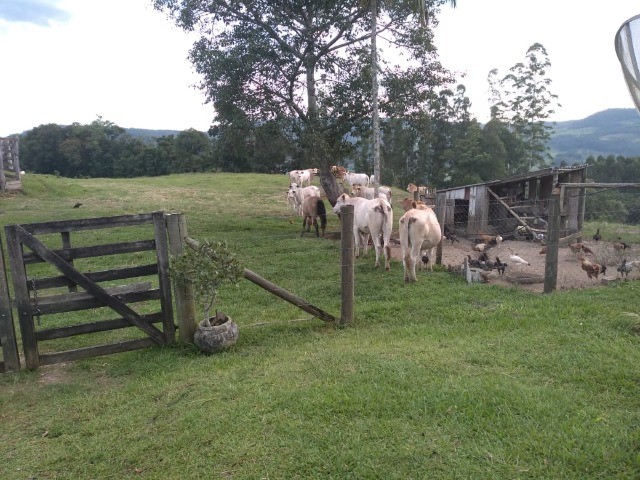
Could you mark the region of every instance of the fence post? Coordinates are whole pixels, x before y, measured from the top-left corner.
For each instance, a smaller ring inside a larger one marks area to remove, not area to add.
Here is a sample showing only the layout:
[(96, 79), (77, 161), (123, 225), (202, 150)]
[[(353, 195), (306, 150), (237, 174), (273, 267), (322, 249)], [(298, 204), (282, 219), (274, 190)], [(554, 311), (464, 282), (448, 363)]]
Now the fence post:
[(340, 326), (352, 324), (354, 319), (354, 237), (353, 233), (354, 211), (353, 205), (345, 205), (341, 207), (341, 254), (342, 276), (341, 301), (341, 313)]
[(0, 344), (2, 347), (2, 351), (5, 370), (18, 372), (20, 369), (20, 364), (16, 338), (15, 329), (10, 301), (8, 284), (6, 274), (6, 267), (4, 261), (3, 249), (0, 235)]
[[(192, 285), (188, 284), (184, 285), (179, 285), (174, 280), (174, 292), (179, 335), (180, 340), (184, 342), (193, 343), (193, 337), (197, 327), (195, 302)], [(166, 214), (167, 229), (169, 240), (169, 253), (173, 256), (177, 256), (183, 253), (185, 246), (185, 238), (188, 236), (185, 216), (182, 213)]]
[[(444, 238), (444, 228), (446, 220), (445, 215), (446, 214), (445, 203), (444, 204), (445, 199), (444, 195), (436, 196), (436, 216), (440, 225), (441, 230), (441, 234)], [(440, 266), (442, 263), (443, 239), (438, 244), (436, 250), (436, 256), (435, 263)]]
[(549, 200), (549, 217), (547, 236), (547, 250), (545, 262), (544, 288), (543, 293), (549, 293), (555, 290), (557, 284), (558, 256), (560, 221), (560, 188), (554, 187)]

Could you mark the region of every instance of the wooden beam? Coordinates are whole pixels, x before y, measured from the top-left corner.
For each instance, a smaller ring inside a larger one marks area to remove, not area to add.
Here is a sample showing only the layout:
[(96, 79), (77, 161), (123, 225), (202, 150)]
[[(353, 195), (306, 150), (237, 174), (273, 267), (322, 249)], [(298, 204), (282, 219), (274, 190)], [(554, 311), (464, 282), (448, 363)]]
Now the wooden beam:
[(515, 217), (518, 222), (528, 230), (532, 234), (536, 234), (533, 230), (515, 211), (489, 188), (487, 186), (487, 191), (492, 195)]

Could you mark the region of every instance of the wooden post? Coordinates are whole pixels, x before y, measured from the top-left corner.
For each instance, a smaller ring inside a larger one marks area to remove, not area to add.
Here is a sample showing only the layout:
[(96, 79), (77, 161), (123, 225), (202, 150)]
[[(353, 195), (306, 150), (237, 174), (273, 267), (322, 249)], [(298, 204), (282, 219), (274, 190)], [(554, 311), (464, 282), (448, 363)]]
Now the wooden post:
[(10, 301), (9, 290), (6, 274), (2, 244), (0, 235), (0, 344), (2, 347), (2, 351), (5, 370), (18, 372), (20, 369), (20, 364), (12, 312)]
[(0, 191), (4, 192), (6, 189), (6, 179), (4, 171), (5, 165), (5, 160), (6, 140), (0, 138)]
[(35, 326), (33, 320), (33, 315), (27, 283), (27, 274), (22, 255), (22, 246), (16, 231), (17, 225), (9, 225), (5, 227), (5, 233), (10, 263), (10, 266), (14, 289), (14, 293), (20, 326), (24, 356), (27, 369), (33, 370), (39, 367), (40, 361), (36, 337)]
[[(436, 196), (436, 211), (435, 211), (441, 230), (441, 235), (444, 236), (444, 227), (446, 220), (445, 197), (444, 195)], [(436, 253), (436, 258), (435, 263), (439, 265), (443, 264), (442, 263), (442, 259), (443, 241), (441, 240), (437, 246)]]
[(545, 262), (544, 288), (543, 293), (549, 293), (555, 290), (557, 283), (559, 236), (560, 224), (560, 188), (555, 186), (549, 199), (549, 217), (547, 236), (547, 250)]
[(353, 205), (345, 205), (341, 207), (341, 253), (342, 277), (341, 300), (341, 317), (340, 322), (341, 326), (349, 325), (353, 323), (354, 319), (354, 236), (353, 231), (354, 213), (354, 209)]
[[(173, 282), (179, 335), (180, 340), (184, 342), (193, 343), (193, 337), (198, 325), (196, 318), (196, 310), (192, 285), (178, 285), (177, 282)], [(184, 252), (187, 231), (186, 220), (184, 214), (179, 213), (177, 214), (167, 214), (166, 219), (169, 241), (169, 253), (173, 256), (178, 256)]]

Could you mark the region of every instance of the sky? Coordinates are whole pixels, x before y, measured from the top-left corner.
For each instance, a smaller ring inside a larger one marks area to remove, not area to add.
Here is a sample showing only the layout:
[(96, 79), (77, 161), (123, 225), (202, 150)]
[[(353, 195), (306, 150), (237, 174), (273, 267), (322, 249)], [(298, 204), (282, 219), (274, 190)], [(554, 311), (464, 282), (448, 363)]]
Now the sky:
[[(43, 124), (88, 124), (100, 117), (124, 128), (184, 130), (190, 128), (207, 131), (213, 117), (212, 107), (195, 86), (200, 80), (186, 56), (196, 36), (178, 28), (163, 14), (152, 9), (152, 0), (0, 0), (0, 137), (22, 132)], [(435, 39), (442, 64), (450, 70), (466, 76), (459, 81), (466, 86), (472, 112), (482, 123), (489, 118), (487, 75), (493, 67), (505, 75), (511, 66), (524, 61), (527, 48), (537, 42), (545, 47), (552, 65), (548, 75), (551, 80), (551, 91), (559, 96), (560, 106), (551, 120), (561, 121), (580, 119), (607, 108), (634, 108), (614, 50), (614, 36), (626, 20), (640, 13), (640, 0), (457, 0), (457, 7), (443, 6)]]

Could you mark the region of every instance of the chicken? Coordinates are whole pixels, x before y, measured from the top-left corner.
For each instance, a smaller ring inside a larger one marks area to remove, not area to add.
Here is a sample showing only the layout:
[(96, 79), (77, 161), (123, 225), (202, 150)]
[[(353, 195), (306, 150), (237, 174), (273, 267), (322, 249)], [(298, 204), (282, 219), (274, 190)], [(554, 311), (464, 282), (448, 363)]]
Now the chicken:
[(543, 246), (540, 251), (539, 254), (544, 255), (547, 253), (547, 246)]
[(578, 242), (568, 245), (568, 246), (574, 254), (575, 253), (580, 253), (581, 251), (588, 254), (592, 254), (593, 256), (593, 251), (588, 247), (582, 243)]
[(596, 233), (594, 234), (592, 238), (596, 241), (600, 241), (601, 240), (600, 229), (601, 228), (598, 228)]
[(568, 246), (573, 253), (579, 253), (582, 249), (583, 246), (582, 243), (572, 243), (574, 244), (569, 244)]
[(507, 263), (501, 262), (499, 258), (499, 257), (496, 256), (494, 267), (495, 268), (497, 269), (499, 274), (502, 275), (504, 275), (506, 267), (507, 267)]
[(516, 254), (512, 253), (510, 255), (510, 260), (515, 263), (519, 265), (524, 265), (531, 266), (530, 262), (527, 261), (521, 257)]
[(486, 248), (486, 244), (484, 243), (478, 243), (480, 244), (476, 244), (473, 248), (474, 251), (483, 252), (484, 252), (485, 248)]
[(76, 209), (77, 208), (78, 208), (84, 204), (78, 202), (78, 203), (75, 204), (72, 208)]
[(599, 274), (605, 274), (606, 268), (597, 263), (590, 261), (583, 256), (579, 257), (579, 259), (581, 262), (581, 267), (587, 274), (590, 280), (594, 277), (597, 279)]
[(593, 251), (588, 247), (586, 245), (582, 244), (582, 250), (584, 253), (594, 255)]
[(622, 241), (621, 237), (618, 237), (618, 241), (613, 243), (613, 247), (616, 251), (625, 250), (628, 248), (630, 248), (630, 246), (623, 241)]
[(631, 271), (633, 268), (633, 264), (629, 263), (627, 263), (627, 259), (625, 258), (617, 269), (617, 270), (620, 274), (621, 278), (624, 274), (624, 276), (628, 277), (628, 275)]

